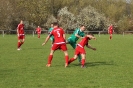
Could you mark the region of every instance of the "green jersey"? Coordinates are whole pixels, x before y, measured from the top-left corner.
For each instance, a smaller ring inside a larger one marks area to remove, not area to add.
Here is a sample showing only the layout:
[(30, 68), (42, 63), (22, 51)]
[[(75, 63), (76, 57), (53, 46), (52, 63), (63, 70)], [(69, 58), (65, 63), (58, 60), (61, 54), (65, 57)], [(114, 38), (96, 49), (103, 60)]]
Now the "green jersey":
[(76, 42), (79, 38), (75, 36), (75, 34), (80, 35), (78, 36), (84, 37), (85, 33), (78, 28), (74, 31), (74, 33), (68, 38), (70, 39), (74, 42)]
[(52, 26), (50, 29), (49, 27), (48, 33), (49, 33), (53, 30)]
[[(52, 26), (50, 29), (49, 27), (48, 33), (49, 33), (53, 30)], [(54, 36), (51, 36), (50, 39), (52, 42), (54, 40)]]

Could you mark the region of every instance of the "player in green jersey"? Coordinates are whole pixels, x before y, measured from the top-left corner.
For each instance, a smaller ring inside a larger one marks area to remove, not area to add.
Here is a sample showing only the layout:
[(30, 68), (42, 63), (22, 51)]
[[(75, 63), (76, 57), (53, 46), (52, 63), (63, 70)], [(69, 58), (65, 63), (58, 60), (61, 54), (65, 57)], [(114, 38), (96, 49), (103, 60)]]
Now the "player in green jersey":
[[(71, 45), (75, 50), (76, 47), (76, 42), (77, 42), (79, 38), (83, 38), (85, 36), (84, 29), (85, 31), (85, 26), (83, 25), (81, 25), (80, 28), (76, 28), (76, 29), (70, 37), (68, 38), (66, 43)], [(81, 61), (81, 56), (78, 56), (78, 59), (80, 63)]]
[[(51, 23), (51, 27), (49, 28), (48, 33), (50, 33), (53, 29), (53, 23)], [(52, 36), (51, 35), (50, 39), (53, 45), (54, 39), (54, 37)]]

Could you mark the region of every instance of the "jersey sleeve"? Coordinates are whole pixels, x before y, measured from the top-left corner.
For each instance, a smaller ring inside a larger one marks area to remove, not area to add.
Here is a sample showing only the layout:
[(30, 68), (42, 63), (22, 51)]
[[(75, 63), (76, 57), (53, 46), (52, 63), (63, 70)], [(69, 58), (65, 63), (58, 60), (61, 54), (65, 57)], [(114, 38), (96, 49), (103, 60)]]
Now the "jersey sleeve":
[(61, 28), (62, 30), (62, 34), (65, 34), (64, 30)]
[(53, 34), (53, 30), (52, 29), (49, 33), (50, 38)]
[(79, 29), (78, 28), (75, 30), (75, 34), (78, 34), (79, 33)]

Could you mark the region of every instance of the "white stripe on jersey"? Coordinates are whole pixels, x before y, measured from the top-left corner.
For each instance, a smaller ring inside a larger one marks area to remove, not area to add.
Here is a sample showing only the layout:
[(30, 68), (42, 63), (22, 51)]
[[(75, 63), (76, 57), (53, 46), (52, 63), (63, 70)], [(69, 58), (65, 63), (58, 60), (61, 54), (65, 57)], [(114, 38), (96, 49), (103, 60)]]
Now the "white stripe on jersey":
[(60, 42), (58, 43), (53, 43), (56, 44), (64, 44), (66, 42)]
[(79, 44), (76, 44), (80, 47), (82, 48), (84, 47)]

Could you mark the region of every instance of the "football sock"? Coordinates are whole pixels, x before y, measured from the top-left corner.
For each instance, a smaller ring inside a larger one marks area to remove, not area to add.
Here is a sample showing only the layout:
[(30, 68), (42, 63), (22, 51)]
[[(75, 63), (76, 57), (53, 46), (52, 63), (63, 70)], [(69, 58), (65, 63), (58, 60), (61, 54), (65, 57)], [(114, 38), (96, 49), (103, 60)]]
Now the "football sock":
[(52, 64), (51, 63), (53, 56), (54, 55), (49, 55), (48, 60), (48, 64)]
[(85, 64), (85, 59), (82, 59), (81, 62), (82, 66), (86, 65)]
[(20, 47), (23, 43), (25, 42), (20, 42)]
[(22, 43), (18, 42), (18, 48), (20, 48), (21, 44)]
[(112, 36), (110, 36), (110, 39), (112, 39)]
[(40, 35), (38, 35), (38, 38), (40, 38)]
[(72, 58), (68, 61), (68, 65), (69, 64), (75, 60), (77, 59)]
[(65, 56), (65, 61), (68, 65), (69, 56)]

